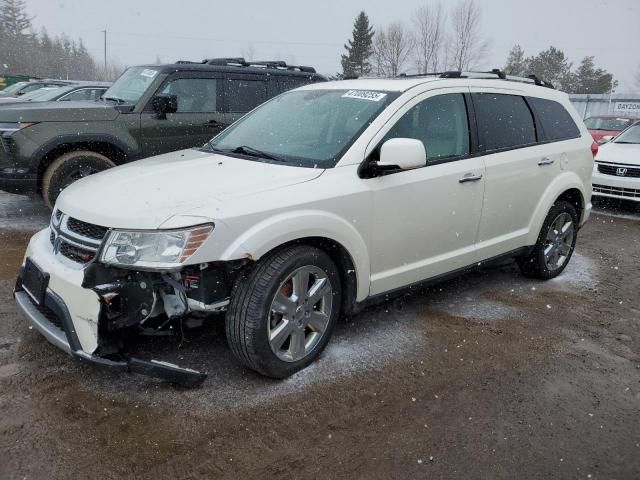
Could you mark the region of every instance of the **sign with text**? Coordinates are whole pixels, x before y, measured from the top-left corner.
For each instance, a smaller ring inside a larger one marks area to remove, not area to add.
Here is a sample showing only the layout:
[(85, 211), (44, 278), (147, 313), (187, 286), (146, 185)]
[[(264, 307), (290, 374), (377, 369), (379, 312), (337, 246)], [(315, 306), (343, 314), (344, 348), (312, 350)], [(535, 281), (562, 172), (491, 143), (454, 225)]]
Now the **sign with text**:
[(615, 104), (614, 111), (617, 113), (624, 113), (630, 116), (633, 115), (640, 115), (640, 101), (638, 102), (616, 102)]

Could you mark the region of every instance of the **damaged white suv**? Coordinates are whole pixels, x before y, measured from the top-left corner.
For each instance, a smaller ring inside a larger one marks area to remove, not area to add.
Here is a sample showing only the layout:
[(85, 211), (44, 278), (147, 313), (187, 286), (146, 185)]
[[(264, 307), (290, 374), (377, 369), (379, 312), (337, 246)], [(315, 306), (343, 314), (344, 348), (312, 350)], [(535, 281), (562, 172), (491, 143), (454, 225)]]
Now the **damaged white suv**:
[(202, 148), (176, 152), (114, 168), (73, 184), (59, 196), (49, 227), (31, 238), (14, 292), (17, 302), (35, 326), (53, 343), (77, 357), (108, 367), (158, 376), (185, 383), (200, 383), (206, 375), (161, 361), (131, 358), (122, 339), (133, 334), (189, 324), (195, 312), (213, 313), (226, 311), (226, 332), (231, 351), (241, 363), (265, 375), (282, 379), (316, 360), (328, 341), (338, 317), (394, 290), (466, 270), (486, 260), (506, 256), (515, 257), (525, 274), (544, 279), (559, 275), (571, 257), (579, 229), (589, 217), (593, 163), (592, 139), (565, 95), (538, 80), (509, 78), (496, 71), (483, 74), (459, 73), (409, 78), (351, 80), (310, 85), (278, 96), (254, 110)]

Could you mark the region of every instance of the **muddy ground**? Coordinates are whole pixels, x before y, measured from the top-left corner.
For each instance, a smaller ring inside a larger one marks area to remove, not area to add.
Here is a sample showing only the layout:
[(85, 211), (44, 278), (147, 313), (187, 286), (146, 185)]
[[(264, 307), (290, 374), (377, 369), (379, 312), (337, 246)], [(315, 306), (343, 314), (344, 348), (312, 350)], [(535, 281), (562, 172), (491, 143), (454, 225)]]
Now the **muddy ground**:
[(46, 211), (28, 199), (0, 194), (0, 479), (139, 478), (260, 478), (575, 478), (640, 479), (640, 210), (630, 205), (603, 205), (580, 233), (576, 254), (563, 276), (546, 283), (524, 279), (512, 263), (502, 263), (365, 310), (349, 323), (341, 323), (320, 361), (286, 381), (270, 381), (237, 366), (232, 360), (220, 321), (187, 333), (186, 345), (178, 349), (178, 338), (145, 342), (140, 350), (210, 372), (202, 388), (186, 390), (144, 377), (106, 372), (80, 364), (47, 343), (18, 312), (11, 298), (12, 283), (30, 233), (48, 221)]

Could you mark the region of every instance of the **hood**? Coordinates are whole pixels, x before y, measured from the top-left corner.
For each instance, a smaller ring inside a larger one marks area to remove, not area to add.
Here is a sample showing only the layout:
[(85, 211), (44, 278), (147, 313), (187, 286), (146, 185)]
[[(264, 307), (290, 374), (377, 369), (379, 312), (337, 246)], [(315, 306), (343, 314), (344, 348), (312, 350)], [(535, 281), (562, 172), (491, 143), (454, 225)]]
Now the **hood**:
[[(185, 216), (182, 225), (180, 220), (173, 219), (170, 223), (171, 228), (193, 225), (220, 218), (220, 209), (224, 203), (237, 198), (312, 180), (321, 175), (324, 170), (290, 166), (242, 159), (192, 149), (162, 155), (120, 166), (88, 177), (73, 184), (62, 192), (56, 204), (57, 208), (74, 217), (87, 222), (114, 228), (151, 229), (167, 227), (166, 222), (172, 217)], [(195, 221), (187, 215), (197, 208), (200, 221)]]
[(104, 102), (82, 101), (70, 101), (66, 102), (17, 102), (5, 103), (0, 110), (0, 123), (33, 122), (37, 122), (54, 121), (58, 122), (97, 121), (110, 121), (115, 119), (119, 113), (113, 104)]
[(612, 143), (607, 143), (600, 146), (598, 153), (596, 157), (596, 161), (599, 161), (632, 165), (640, 165), (640, 144), (619, 144), (614, 142)]
[(591, 134), (593, 139), (597, 142), (597, 141), (602, 139), (605, 136), (614, 136), (618, 135), (621, 131), (613, 130), (601, 130), (589, 129), (589, 133)]

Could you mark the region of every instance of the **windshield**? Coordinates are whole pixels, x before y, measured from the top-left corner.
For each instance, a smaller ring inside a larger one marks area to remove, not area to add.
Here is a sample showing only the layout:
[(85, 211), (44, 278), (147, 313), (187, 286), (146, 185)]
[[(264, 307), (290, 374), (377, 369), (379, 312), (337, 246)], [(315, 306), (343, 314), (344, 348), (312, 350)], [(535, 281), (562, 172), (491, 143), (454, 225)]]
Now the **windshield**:
[(18, 82), (7, 87), (2, 90), (1, 91), (5, 93), (14, 93), (24, 86), (29, 82)]
[(617, 131), (621, 131), (628, 127), (635, 120), (626, 118), (609, 118), (595, 117), (591, 117), (585, 120), (585, 124), (588, 129), (597, 130)]
[(389, 103), (397, 97), (398, 93), (357, 90), (301, 90), (283, 94), (255, 110), (213, 139), (208, 145), (212, 148), (229, 152), (240, 149), (245, 154), (247, 149), (253, 151), (255, 157), (261, 157), (256, 152), (263, 153), (262, 158), (269, 158), (301, 166), (331, 168), (358, 136)]
[(614, 141), (614, 143), (636, 144), (640, 144), (640, 124), (637, 124), (630, 127), (618, 136)]
[(103, 95), (103, 98), (130, 103), (136, 103), (140, 98), (155, 78), (158, 73), (158, 69), (147, 67), (132, 67), (125, 71)]

